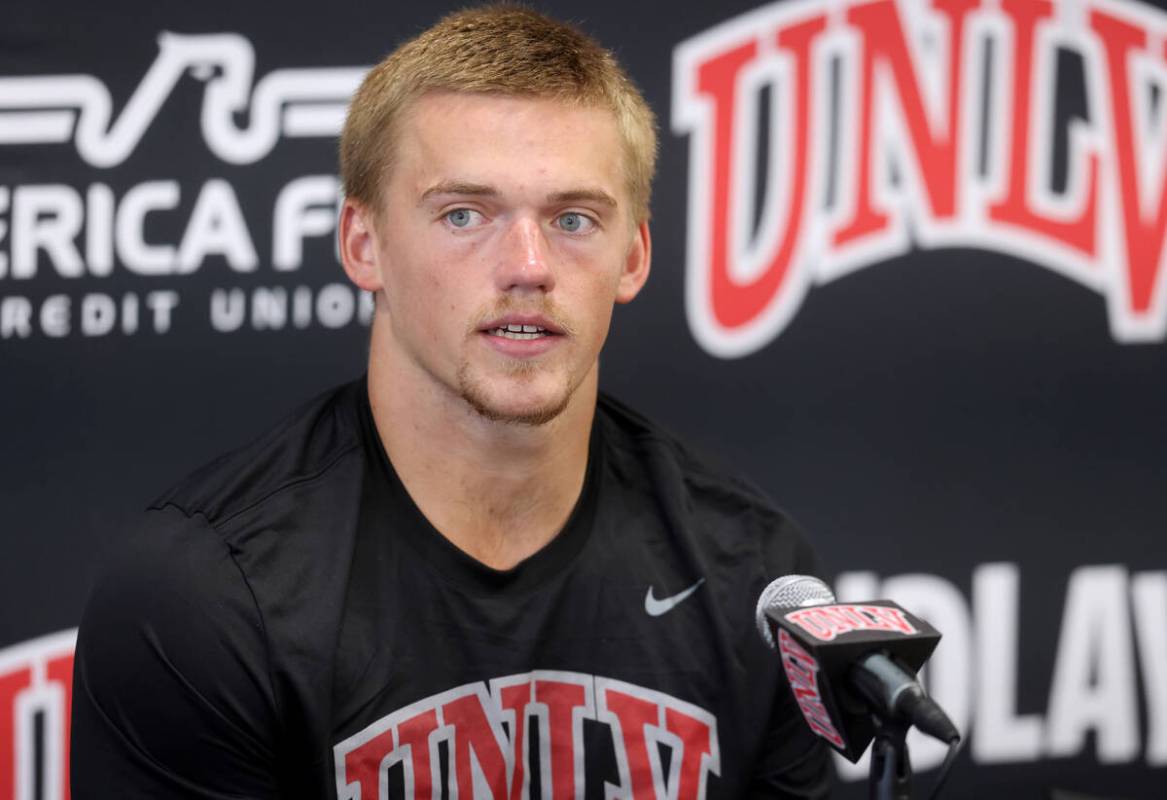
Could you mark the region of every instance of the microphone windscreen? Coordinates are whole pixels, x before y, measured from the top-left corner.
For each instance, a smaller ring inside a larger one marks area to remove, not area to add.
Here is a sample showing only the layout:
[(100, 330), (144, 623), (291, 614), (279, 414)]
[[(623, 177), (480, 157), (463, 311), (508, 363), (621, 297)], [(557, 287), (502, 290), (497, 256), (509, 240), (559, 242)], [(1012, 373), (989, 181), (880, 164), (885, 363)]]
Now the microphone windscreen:
[(785, 611), (808, 606), (835, 603), (835, 597), (830, 588), (822, 581), (814, 576), (792, 574), (777, 578), (768, 585), (760, 595), (756, 608), (755, 621), (760, 634), (772, 650), (777, 648), (766, 612), (771, 611), (776, 615)]

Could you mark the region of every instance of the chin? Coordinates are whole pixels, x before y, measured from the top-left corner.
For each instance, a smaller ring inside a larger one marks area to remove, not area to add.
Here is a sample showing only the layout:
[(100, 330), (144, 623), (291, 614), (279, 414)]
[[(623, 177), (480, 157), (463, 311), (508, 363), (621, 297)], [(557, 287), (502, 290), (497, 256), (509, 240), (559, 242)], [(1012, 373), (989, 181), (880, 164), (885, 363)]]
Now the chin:
[(472, 392), (462, 392), (462, 397), (477, 414), (490, 421), (529, 426), (538, 426), (546, 424), (557, 418), (567, 407), (569, 399), (567, 395), (543, 403), (506, 403), (492, 402), (492, 398), (486, 398)]
[(532, 386), (486, 387), (463, 372), (459, 377), (459, 392), (462, 399), (479, 415), (487, 420), (518, 425), (537, 426), (546, 424), (557, 418), (568, 406), (572, 394), (564, 389), (543, 392), (539, 392)]

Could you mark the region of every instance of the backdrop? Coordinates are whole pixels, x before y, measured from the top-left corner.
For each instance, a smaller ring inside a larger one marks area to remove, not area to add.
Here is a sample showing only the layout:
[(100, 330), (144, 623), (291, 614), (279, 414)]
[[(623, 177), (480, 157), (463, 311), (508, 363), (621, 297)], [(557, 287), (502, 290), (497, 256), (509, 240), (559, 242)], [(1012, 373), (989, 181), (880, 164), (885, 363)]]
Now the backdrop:
[[(758, 483), (808, 529), (843, 598), (893, 597), (944, 631), (926, 681), (969, 738), (947, 796), (1034, 798), (1056, 789), (1127, 798), (1161, 797), (1167, 766), (1167, 546), (1164, 542), (1167, 366), (1165, 13), (1133, 0), (832, 0), (635, 3), (540, 3), (551, 13), (574, 20), (616, 50), (661, 116), (662, 151), (654, 205), (654, 270), (646, 292), (617, 314), (602, 369), (604, 387)], [(134, 513), (185, 472), (253, 436), (308, 397), (363, 370), (370, 304), (346, 284), (332, 246), (337, 199), (334, 147), (346, 100), (366, 67), (454, 4), (343, 6), (297, 1), (272, 10), (242, 2), (93, 4), (6, 6), (0, 43), (0, 800), (65, 797), (72, 635), (100, 560)], [(933, 776), (940, 749), (912, 744), (921, 785)], [(839, 797), (862, 797), (861, 771), (848, 769)]]

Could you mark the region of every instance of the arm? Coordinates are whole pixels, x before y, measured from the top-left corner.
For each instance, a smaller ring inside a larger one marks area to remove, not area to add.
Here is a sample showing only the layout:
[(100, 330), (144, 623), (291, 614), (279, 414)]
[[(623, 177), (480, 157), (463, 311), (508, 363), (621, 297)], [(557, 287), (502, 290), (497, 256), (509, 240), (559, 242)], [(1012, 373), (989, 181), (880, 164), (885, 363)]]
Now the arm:
[(243, 576), (223, 541), (200, 515), (189, 517), (173, 507), (149, 512), (144, 530), (133, 538), (104, 573), (89, 600), (78, 637), (72, 719), (71, 784), (73, 798), (277, 798), (276, 776), (278, 715), (271, 684), (262, 619)]

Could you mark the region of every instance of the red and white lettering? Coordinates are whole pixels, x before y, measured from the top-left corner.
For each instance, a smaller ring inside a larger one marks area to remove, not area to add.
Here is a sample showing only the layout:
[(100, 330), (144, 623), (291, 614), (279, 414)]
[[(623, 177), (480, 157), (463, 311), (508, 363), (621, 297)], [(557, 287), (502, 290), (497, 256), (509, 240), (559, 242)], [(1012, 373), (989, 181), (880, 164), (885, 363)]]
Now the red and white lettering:
[(816, 606), (797, 610), (786, 614), (785, 619), (798, 626), (814, 637), (822, 641), (830, 641), (840, 635), (858, 631), (873, 631), (896, 632), (906, 635), (919, 633), (901, 610), (894, 607), (870, 605), (841, 605)]
[(419, 800), (440, 796), (438, 742), (446, 741), (451, 757), (451, 781), (459, 797), (468, 800), (484, 795), (500, 800), (508, 800), (515, 777), (515, 738), (508, 739), (502, 724), (504, 710), (497, 696), (491, 697), (483, 684), (472, 684), (447, 691), (410, 705), (381, 719), (334, 747), (338, 797), (365, 800), (387, 800), (389, 791), (387, 777), (388, 768), (400, 763), (405, 777), (405, 796)]
[[(1031, 260), (1105, 296), (1112, 329), (1119, 342), (1167, 338), (1167, 281), (1162, 276), (1167, 232), (1167, 115), (1152, 111), (1149, 87), (1167, 82), (1167, 14), (1131, 1), (1088, 0), (1083, 9), (1067, 0), (909, 0), (795, 0), (774, 3), (729, 20), (679, 45), (674, 56), (673, 129), (691, 136), (686, 306), (693, 335), (708, 352), (721, 357), (744, 356), (766, 345), (791, 321), (809, 288), (918, 247), (956, 246), (989, 249)], [(1084, 59), (1090, 119), (1069, 121), (1065, 189), (1052, 188), (1054, 119), (1058, 50), (1074, 51)], [(763, 87), (772, 92), (768, 174), (762, 176), (757, 164), (758, 106)], [(764, 180), (761, 214), (753, 207), (759, 180)], [(837, 87), (828, 78), (834, 62), (840, 66)]]
[[(701, 343), (714, 354), (729, 356), (761, 346), (785, 325), (801, 302), (809, 280), (807, 244), (817, 236), (807, 226), (814, 222), (813, 207), (822, 202), (823, 188), (814, 182), (823, 172), (815, 166), (822, 150), (814, 137), (826, 112), (824, 70), (814, 62), (824, 56), (818, 42), (828, 23), (825, 9), (786, 4), (775, 13), (762, 12), (767, 25), (758, 25), (756, 15), (743, 16), (677, 52), (674, 91), (674, 127), (694, 133), (690, 161), (689, 260), (685, 303)], [(758, 118), (758, 91), (763, 83), (773, 86), (771, 166), (761, 222), (751, 241), (748, 219), (752, 221), (755, 173), (753, 157)]]
[[(1122, 217), (1110, 262), (1116, 266), (1112, 271), (1111, 309), (1117, 333), (1130, 339), (1163, 338), (1167, 330), (1167, 282), (1163, 278), (1164, 244), (1167, 231), (1167, 172), (1164, 167), (1167, 145), (1163, 115), (1159, 114), (1151, 136), (1150, 93), (1145, 90), (1152, 80), (1160, 87), (1167, 76), (1167, 45), (1161, 44), (1167, 33), (1167, 17), (1161, 12), (1123, 4), (1097, 2), (1088, 19), (1102, 46), (1105, 81), (1096, 93), (1109, 99), (1104, 116), (1109, 120), (1108, 136), (1112, 193)], [(1163, 50), (1149, 51), (1150, 42), (1159, 42)]]
[[(872, 186), (876, 164), (888, 162), (875, 157), (884, 151), (899, 153), (898, 163), (914, 176), (927, 205), (927, 213), (939, 221), (955, 218), (959, 199), (958, 157), (963, 143), (962, 100), (964, 96), (966, 52), (965, 21), (979, 0), (933, 0), (934, 9), (941, 14), (947, 34), (944, 49), (948, 56), (936, 72), (943, 77), (942, 114), (930, 110), (923, 83), (932, 70), (921, 67), (906, 38), (904, 21), (894, 0), (877, 0), (852, 6), (847, 12), (846, 19), (858, 34), (859, 57), (854, 63), (857, 73), (852, 80), (858, 88), (859, 128), (854, 144), (855, 164), (847, 194), (855, 204), (843, 226), (834, 233), (834, 244), (841, 247), (858, 238), (868, 238), (888, 228), (889, 215), (874, 205)], [(884, 194), (890, 194), (890, 178), (882, 170), (879, 177)], [(879, 96), (879, 91), (894, 94), (898, 101), (894, 104)], [(877, 124), (877, 109), (885, 109), (883, 116), (895, 117)], [(898, 115), (886, 109), (898, 109)]]
[(788, 632), (780, 628), (778, 632), (778, 648), (788, 680), (797, 703), (809, 727), (818, 735), (826, 739), (840, 749), (844, 749), (846, 745), (833, 723), (823, 701), (817, 682), (818, 663)]
[[(455, 795), (462, 800), (490, 797), (499, 800), (519, 800), (530, 795), (531, 759), (537, 759), (542, 782), (539, 795), (557, 800), (575, 800), (585, 795), (583, 720), (592, 719), (609, 723), (621, 772), (620, 797), (689, 800), (704, 797), (708, 775), (719, 771), (716, 719), (708, 712), (659, 692), (574, 672), (537, 671), (456, 688), (417, 702), (388, 715), (334, 746), (338, 799), (386, 800), (390, 791), (388, 771), (399, 764), (404, 774), (404, 797), (429, 799)], [(668, 776), (662, 773), (658, 746), (662, 743), (672, 748), (673, 756)], [(443, 741), (450, 752), (450, 776), (441, 776), (438, 746)], [(538, 721), (539, 745), (532, 753), (527, 750), (532, 717)]]
[(507, 724), (511, 733), (511, 745), (514, 755), (514, 775), (512, 780), (510, 800), (518, 800), (529, 795), (529, 777), (525, 769), (529, 756), (527, 752), (528, 742), (526, 721), (528, 707), (532, 701), (534, 691), (528, 676), (523, 675), (518, 678), (492, 682), (492, 694), (499, 699), (503, 719)]
[[(1003, 49), (1005, 59), (1013, 58), (1010, 66), (1008, 119), (1012, 122), (1005, 140), (1009, 145), (999, 156), (1007, 186), (1005, 197), (988, 208), (991, 221), (1056, 242), (1061, 242), (1089, 257), (1096, 256), (1096, 229), (1098, 157), (1094, 152), (1085, 156), (1085, 170), (1080, 167), (1084, 155), (1079, 151), (1070, 161), (1071, 186), (1076, 183), (1072, 177), (1086, 173), (1079, 213), (1047, 212), (1040, 207), (1057, 208), (1057, 201), (1050, 197), (1048, 159), (1041, 159), (1034, 143), (1048, 141), (1053, 113), (1052, 99), (1056, 76), (1053, 72), (1056, 42), (1050, 41), (1048, 30), (1055, 5), (1049, 0), (1002, 0), (1001, 11), (1008, 19), (1013, 47)], [(1046, 46), (1039, 46), (1039, 33), (1045, 33)]]
[(0, 798), (32, 797), (37, 778), (34, 774), (34, 718), (40, 713), (43, 723), (41, 749), (44, 755), (40, 780), (45, 800), (70, 800), (68, 771), (73, 659), (76, 631), (69, 630), (0, 650)]
[(19, 752), (16, 745), (17, 727), (16, 698), (30, 688), (32, 683), (32, 670), (28, 667), (22, 667), (9, 671), (0, 677), (0, 752), (7, 756), (0, 763), (0, 796), (9, 797), (16, 797), (16, 769)]
[(537, 679), (534, 683), (534, 701), (545, 710), (544, 725), (549, 741), (550, 770), (544, 767), (542, 774), (550, 776), (551, 791), (540, 794), (553, 800), (571, 800), (584, 794), (584, 761), (582, 727), (584, 718), (594, 719), (595, 715), (591, 682), (573, 682), (570, 675), (563, 675), (567, 680)]
[(445, 703), (441, 709), (446, 724), (452, 729), (453, 757), (457, 791), (460, 798), (476, 798), (479, 794), (478, 779), (484, 781), (490, 797), (499, 800), (509, 797), (514, 759), (512, 749), (505, 746), (505, 738), (501, 725), (489, 716), (490, 704), (483, 693), (473, 692)]
[[(720, 758), (715, 717), (703, 709), (660, 692), (605, 678), (596, 678), (597, 718), (612, 727), (621, 782), (619, 789), (608, 793), (608, 798), (619, 797), (628, 800), (654, 800), (700, 798), (705, 797), (708, 774), (720, 775)], [(669, 776), (663, 774), (659, 751), (662, 744), (673, 749)]]

